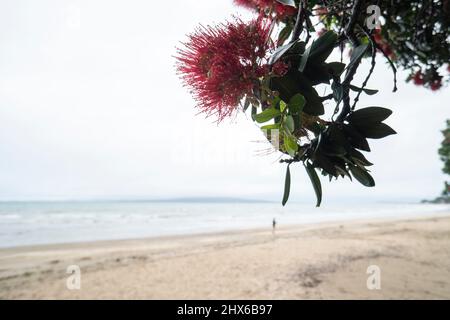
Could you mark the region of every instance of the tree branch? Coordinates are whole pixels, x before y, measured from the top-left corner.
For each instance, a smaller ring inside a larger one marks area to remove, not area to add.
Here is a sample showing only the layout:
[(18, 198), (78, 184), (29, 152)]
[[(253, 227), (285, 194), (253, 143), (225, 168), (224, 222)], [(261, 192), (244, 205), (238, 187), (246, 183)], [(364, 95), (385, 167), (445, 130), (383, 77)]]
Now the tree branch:
[[(350, 84), (354, 77), (359, 66), (359, 63), (354, 63), (347, 71), (344, 82), (342, 83), (343, 91), (343, 107), (340, 114), (338, 116), (336, 122), (343, 122), (346, 116), (350, 113), (351, 109), (350, 102)], [(356, 47), (360, 44), (359, 40), (355, 34), (354, 30), (357, 24), (358, 20), (363, 8), (364, 0), (354, 0), (352, 12), (349, 20), (344, 30), (344, 34), (354, 47)]]
[(322, 102), (323, 101), (329, 100), (334, 98), (334, 94), (332, 93), (326, 96), (320, 97)]
[(379, 45), (375, 42), (375, 45), (378, 50), (380, 50), (380, 51), (387, 60), (391, 67), (393, 72), (394, 81), (394, 85), (393, 92), (395, 92), (398, 90), (397, 85), (397, 69), (394, 64), (393, 62), (386, 53), (384, 49)]
[(291, 43), (297, 41), (299, 38), (303, 30), (303, 26), (305, 18), (305, 13), (307, 6), (307, 0), (300, 0), (299, 5), (296, 21), (293, 32), (291, 40)]
[(375, 42), (370, 33), (363, 28), (363, 30), (365, 34), (369, 40), (371, 45), (372, 54), (371, 55), (371, 66), (370, 70), (361, 87), (361, 89), (355, 97), (353, 105), (351, 109), (353, 111), (355, 108), (357, 103), (358, 103), (360, 96), (367, 84), (374, 71), (376, 63), (376, 49)]

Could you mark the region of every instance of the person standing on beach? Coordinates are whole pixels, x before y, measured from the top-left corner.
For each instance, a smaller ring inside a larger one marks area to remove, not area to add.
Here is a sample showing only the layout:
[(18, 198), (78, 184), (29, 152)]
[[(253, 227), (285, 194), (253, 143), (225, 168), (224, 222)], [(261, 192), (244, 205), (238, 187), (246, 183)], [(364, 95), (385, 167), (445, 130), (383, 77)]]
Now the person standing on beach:
[(275, 218), (273, 218), (272, 224), (273, 230), (272, 228), (272, 233), (275, 234), (276, 225), (277, 223)]

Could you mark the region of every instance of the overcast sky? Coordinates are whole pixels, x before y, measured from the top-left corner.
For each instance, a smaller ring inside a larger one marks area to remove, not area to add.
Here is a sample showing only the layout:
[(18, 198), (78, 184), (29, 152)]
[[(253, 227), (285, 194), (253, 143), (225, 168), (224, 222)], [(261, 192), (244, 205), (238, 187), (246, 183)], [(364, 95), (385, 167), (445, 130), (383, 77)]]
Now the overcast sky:
[[(193, 196), (243, 197), (279, 200), (282, 195), (285, 166), (277, 163), (277, 155), (261, 156), (257, 153), (268, 148), (256, 126), (243, 115), (218, 125), (198, 114), (194, 102), (175, 74), (174, 61), (175, 48), (198, 23), (220, 22), (238, 12), (246, 17), (248, 13), (232, 5), (232, 0), (113, 1), (109, 0), (70, 1), (64, 0), (0, 1), (0, 200), (37, 199), (147, 198), (163, 198)], [(387, 121), (400, 134), (372, 143), (372, 152), (366, 156), (374, 163), (373, 172), (378, 187), (368, 189), (356, 183), (323, 181), (324, 201), (353, 201), (367, 199), (374, 201), (418, 200), (437, 196), (442, 190), (444, 178), (437, 150), (442, 139), (440, 131), (449, 115), (450, 94), (448, 88), (436, 93), (404, 83), (405, 73), (400, 73), (399, 93), (392, 94), (391, 72), (381, 59), (369, 87), (381, 89), (377, 96), (362, 99), (360, 106), (380, 105), (392, 108), (395, 114)], [(293, 169), (292, 200), (313, 201), (313, 191), (302, 168)]]

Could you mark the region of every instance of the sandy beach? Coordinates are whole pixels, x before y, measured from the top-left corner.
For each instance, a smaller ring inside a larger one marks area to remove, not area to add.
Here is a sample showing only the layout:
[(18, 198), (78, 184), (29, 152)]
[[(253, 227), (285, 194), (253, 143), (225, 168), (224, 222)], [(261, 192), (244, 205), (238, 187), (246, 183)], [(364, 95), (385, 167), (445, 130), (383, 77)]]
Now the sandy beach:
[[(178, 299), (417, 299), (450, 299), (450, 212), (447, 217), (400, 220), (379, 220), (320, 224), (279, 228), (274, 235), (271, 229), (261, 229), (226, 233), (130, 240), (20, 247), (0, 250), (0, 299)], [(81, 290), (69, 290), (66, 286), (68, 265), (79, 265), (81, 272)], [(379, 266), (381, 290), (368, 290), (367, 283), (369, 266)]]

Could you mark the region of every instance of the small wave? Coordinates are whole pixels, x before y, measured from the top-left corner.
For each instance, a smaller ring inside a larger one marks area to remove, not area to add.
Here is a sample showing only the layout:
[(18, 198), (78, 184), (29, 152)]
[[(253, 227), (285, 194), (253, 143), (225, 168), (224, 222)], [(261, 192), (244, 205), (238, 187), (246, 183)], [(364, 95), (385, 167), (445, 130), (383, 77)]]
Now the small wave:
[(0, 214), (0, 221), (5, 220), (10, 220), (19, 219), (23, 216), (16, 214)]

